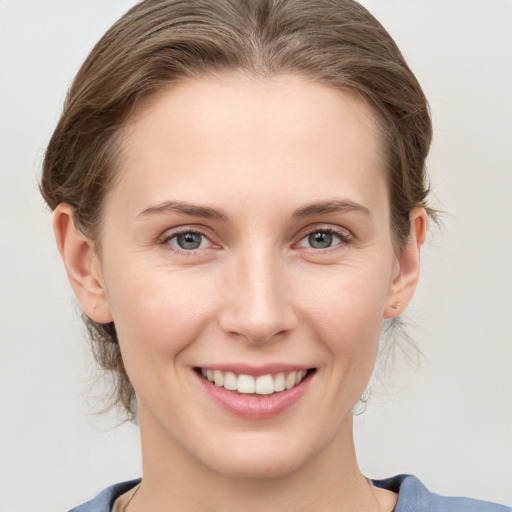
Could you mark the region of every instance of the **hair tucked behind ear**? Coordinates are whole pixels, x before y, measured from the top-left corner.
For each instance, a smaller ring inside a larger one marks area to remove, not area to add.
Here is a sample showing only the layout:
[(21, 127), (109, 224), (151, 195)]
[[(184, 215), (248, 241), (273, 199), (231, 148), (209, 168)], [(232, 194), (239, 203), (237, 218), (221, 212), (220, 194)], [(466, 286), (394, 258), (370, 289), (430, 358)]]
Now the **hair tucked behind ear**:
[[(386, 155), (393, 233), (398, 252), (407, 238), (409, 231), (409, 213), (414, 206), (426, 206), (427, 191), (425, 162), (432, 136), (429, 112), (425, 96), (390, 35), (366, 9), (353, 0), (147, 0), (134, 6), (107, 32), (94, 48), (79, 71), (68, 94), (62, 115), (46, 151), (40, 191), (52, 210), (61, 202), (73, 206), (76, 226), (95, 242), (95, 246), (101, 253), (101, 221), (105, 194), (114, 185), (121, 155), (119, 142), (125, 122), (136, 108), (153, 95), (180, 79), (211, 73), (242, 72), (251, 76), (264, 77), (284, 73), (293, 73), (364, 97), (373, 106), (382, 127), (382, 140)], [(113, 373), (115, 384), (112, 404), (121, 404), (132, 420), (136, 413), (134, 392), (124, 368), (113, 324), (98, 324), (85, 317), (97, 360), (102, 367)]]

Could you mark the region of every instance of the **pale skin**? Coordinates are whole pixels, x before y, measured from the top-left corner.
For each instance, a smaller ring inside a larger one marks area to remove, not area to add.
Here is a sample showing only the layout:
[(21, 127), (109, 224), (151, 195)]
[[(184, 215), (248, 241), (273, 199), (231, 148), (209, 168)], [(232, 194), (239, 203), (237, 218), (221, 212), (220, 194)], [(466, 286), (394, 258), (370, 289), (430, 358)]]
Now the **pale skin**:
[[(398, 496), (372, 486), (360, 472), (355, 455), (351, 412), (366, 386), (374, 367), (383, 320), (401, 315), (412, 297), (419, 277), (419, 252), (425, 236), (426, 216), (422, 207), (411, 210), (409, 241), (398, 251), (390, 229), (388, 193), (377, 124), (370, 106), (354, 96), (292, 75), (261, 79), (233, 75), (189, 79), (162, 92), (133, 117), (126, 128), (119, 180), (106, 197), (99, 255), (93, 242), (75, 229), (70, 206), (58, 205), (53, 218), (56, 237), (71, 283), (84, 312), (96, 322), (115, 322), (125, 365), (137, 395), (143, 455), (143, 484), (127, 511), (319, 511), (392, 511)], [(195, 367), (239, 363), (262, 365), (278, 362), (307, 366), (315, 371), (302, 398), (282, 413), (269, 419), (245, 419), (219, 407), (201, 388)], [(133, 491), (117, 499), (116, 510), (123, 510)], [(198, 241), (198, 246), (182, 248), (184, 235)], [(327, 243), (319, 247), (314, 237), (327, 235)]]

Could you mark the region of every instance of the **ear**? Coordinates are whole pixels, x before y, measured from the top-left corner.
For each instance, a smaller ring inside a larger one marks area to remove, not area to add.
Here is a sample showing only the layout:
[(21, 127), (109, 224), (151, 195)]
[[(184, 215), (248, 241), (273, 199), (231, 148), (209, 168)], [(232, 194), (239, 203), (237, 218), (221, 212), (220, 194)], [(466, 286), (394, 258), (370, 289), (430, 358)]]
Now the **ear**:
[(426, 229), (426, 213), (424, 209), (420, 207), (415, 207), (410, 214), (410, 230), (409, 237), (401, 252), (398, 257), (398, 271), (391, 285), (384, 313), (384, 319), (389, 319), (394, 318), (403, 313), (413, 297), (419, 279), (420, 267), (420, 253), (421, 247), (425, 239)]
[(100, 323), (107, 323), (113, 320), (106, 294), (98, 257), (95, 251), (93, 242), (82, 234), (75, 225), (73, 208), (69, 205), (62, 203), (56, 207), (53, 216), (53, 226), (58, 248), (64, 263), (70, 283), (79, 302), (85, 314), (94, 321)]

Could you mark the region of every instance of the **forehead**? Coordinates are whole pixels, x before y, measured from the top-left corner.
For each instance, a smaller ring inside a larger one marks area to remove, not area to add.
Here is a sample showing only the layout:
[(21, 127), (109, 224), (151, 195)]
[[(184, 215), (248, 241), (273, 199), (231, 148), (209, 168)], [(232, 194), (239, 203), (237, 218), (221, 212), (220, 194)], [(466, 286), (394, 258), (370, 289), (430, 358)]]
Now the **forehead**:
[[(384, 162), (379, 142), (378, 125), (375, 115), (366, 102), (354, 94), (294, 76), (279, 76), (268, 80), (232, 75), (185, 80), (157, 94), (133, 115), (126, 126), (123, 139), (124, 157), (120, 167), (120, 187), (127, 193), (135, 192), (141, 201), (169, 200), (168, 194), (186, 194), (186, 200), (204, 199), (203, 193), (214, 190), (218, 198), (251, 193), (274, 195), (277, 186), (288, 197), (292, 189), (300, 195), (305, 195), (304, 202), (317, 199), (313, 195), (325, 196), (327, 190), (351, 194), (354, 200), (371, 202), (371, 195), (380, 194), (386, 188)], [(344, 190), (339, 190), (341, 176), (344, 180)]]
[(186, 127), (189, 135), (201, 135), (201, 129), (220, 127), (225, 129), (216, 136), (227, 135), (226, 129), (243, 130), (249, 141), (263, 134), (256, 129), (263, 127), (268, 137), (293, 137), (297, 140), (306, 134), (306, 126), (316, 122), (322, 124), (325, 130), (339, 131), (341, 124), (348, 121), (353, 125), (357, 125), (374, 138), (379, 136), (377, 117), (374, 111), (360, 95), (347, 89), (342, 90), (294, 75), (279, 75), (267, 78), (260, 78), (234, 72), (222, 75), (207, 75), (196, 78), (185, 78), (161, 90), (141, 103), (126, 123), (127, 134), (155, 127), (163, 121), (170, 131), (177, 126)]

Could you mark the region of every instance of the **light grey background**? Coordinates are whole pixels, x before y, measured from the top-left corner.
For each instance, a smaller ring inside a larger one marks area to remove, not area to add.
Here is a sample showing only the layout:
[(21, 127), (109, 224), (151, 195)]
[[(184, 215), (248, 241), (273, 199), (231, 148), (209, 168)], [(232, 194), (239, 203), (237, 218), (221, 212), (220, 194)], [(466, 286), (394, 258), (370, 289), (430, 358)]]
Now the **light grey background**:
[[(414, 473), (439, 494), (461, 494), (512, 504), (512, 208), (510, 203), (512, 192), (512, 2), (505, 0), (366, 0), (364, 4), (383, 22), (402, 48), (430, 99), (435, 127), (435, 139), (429, 163), (437, 205), (449, 211), (442, 234), (434, 231), (423, 255), (423, 275), (418, 294), (406, 317), (414, 324), (409, 328), (425, 355), (419, 370), (410, 370), (398, 364), (386, 387), (377, 391), (365, 413), (356, 418), (357, 447), (363, 471), (370, 477), (383, 477), (402, 472)], [(88, 404), (99, 390), (86, 391), (95, 374), (52, 235), (49, 215), (38, 195), (37, 183), (43, 151), (57, 120), (70, 81), (95, 41), (134, 1), (125, 0), (0, 0), (0, 333), (0, 512), (47, 512), (67, 509), (91, 497), (106, 485), (140, 475), (139, 444), (136, 427), (126, 425), (112, 431), (116, 418), (95, 418)]]

